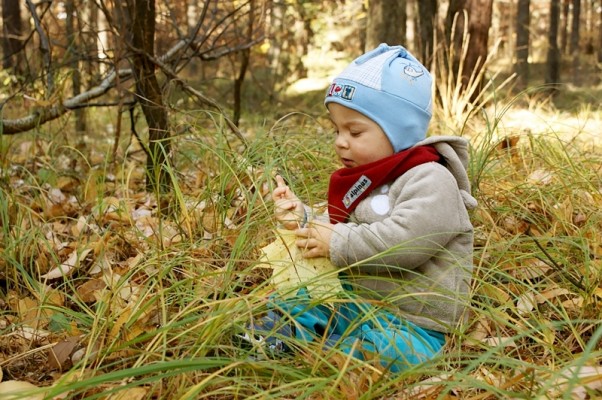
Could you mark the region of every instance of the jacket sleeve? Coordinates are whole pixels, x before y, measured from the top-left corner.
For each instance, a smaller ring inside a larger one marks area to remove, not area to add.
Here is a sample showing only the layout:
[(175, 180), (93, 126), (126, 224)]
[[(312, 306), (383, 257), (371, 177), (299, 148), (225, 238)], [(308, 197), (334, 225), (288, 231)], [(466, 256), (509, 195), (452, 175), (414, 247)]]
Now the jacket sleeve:
[[(401, 177), (392, 185), (389, 195), (394, 197), (391, 213), (382, 220), (369, 223), (342, 223), (335, 225), (330, 244), (330, 257), (333, 264), (342, 267), (362, 261), (358, 267), (361, 273), (377, 274), (395, 268), (414, 269), (442, 251), (447, 243), (454, 237), (470, 229), (462, 225), (462, 215), (466, 210), (455, 179), (446, 168), (438, 164), (431, 163), (413, 168)], [(356, 213), (356, 219), (362, 222), (362, 216)]]

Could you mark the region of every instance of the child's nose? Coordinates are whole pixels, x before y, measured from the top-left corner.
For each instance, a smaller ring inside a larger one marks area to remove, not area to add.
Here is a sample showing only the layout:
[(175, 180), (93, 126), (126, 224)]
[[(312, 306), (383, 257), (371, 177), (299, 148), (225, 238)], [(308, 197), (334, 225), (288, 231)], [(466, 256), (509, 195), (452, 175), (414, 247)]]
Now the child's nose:
[(348, 145), (348, 143), (344, 136), (345, 135), (339, 134), (336, 137), (335, 142), (335, 146), (341, 148), (346, 148)]

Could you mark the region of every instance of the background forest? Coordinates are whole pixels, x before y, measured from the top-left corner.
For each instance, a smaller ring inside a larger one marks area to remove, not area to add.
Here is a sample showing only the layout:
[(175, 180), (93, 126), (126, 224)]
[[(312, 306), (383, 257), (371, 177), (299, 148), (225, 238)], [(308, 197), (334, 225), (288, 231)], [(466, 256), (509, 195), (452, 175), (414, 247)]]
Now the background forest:
[[(1, 0), (0, 139), (0, 399), (397, 399), (600, 398), (602, 394), (602, 142), (602, 1), (598, 0), (334, 0), (330, 1), (248, 0), (235, 1), (143, 0)], [(470, 324), (459, 327), (437, 359), (395, 375), (370, 360), (364, 362), (302, 342), (297, 357), (276, 358), (260, 346), (242, 347), (238, 339), (246, 322), (267, 310), (271, 270), (258, 262), (263, 247), (274, 240), (272, 212), (268, 197), (277, 171), (305, 201), (318, 207), (324, 202), (328, 177), (336, 167), (330, 144), (332, 130), (322, 101), (329, 79), (360, 53), (383, 42), (404, 44), (433, 72), (435, 105), (431, 133), (466, 136), (472, 143), (469, 173), (478, 208), (472, 214), (476, 235)]]

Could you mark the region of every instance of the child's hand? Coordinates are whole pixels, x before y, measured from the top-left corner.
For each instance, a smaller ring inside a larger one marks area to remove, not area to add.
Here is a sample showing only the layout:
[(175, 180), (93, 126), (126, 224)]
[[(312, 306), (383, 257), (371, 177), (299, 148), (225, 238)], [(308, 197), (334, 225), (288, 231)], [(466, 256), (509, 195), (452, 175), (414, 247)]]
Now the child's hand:
[(275, 179), (276, 179), (277, 186), (272, 193), (272, 198), (275, 204), (275, 215), (278, 220), (286, 229), (293, 230), (299, 228), (304, 218), (305, 213), (302, 202), (296, 196), (285, 183), (283, 178), (279, 175), (276, 175)]
[(325, 257), (329, 258), (330, 254), (330, 241), (334, 227), (334, 224), (324, 223), (310, 223), (308, 227), (299, 229), (298, 228), (295, 232), (298, 238), (296, 245), (303, 250), (303, 257), (306, 258)]

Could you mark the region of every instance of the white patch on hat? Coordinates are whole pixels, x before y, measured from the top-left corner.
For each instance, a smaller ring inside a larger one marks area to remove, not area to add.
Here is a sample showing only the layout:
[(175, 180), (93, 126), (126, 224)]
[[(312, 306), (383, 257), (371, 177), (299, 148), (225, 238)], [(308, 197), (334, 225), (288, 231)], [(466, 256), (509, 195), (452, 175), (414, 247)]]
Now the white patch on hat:
[(424, 75), (424, 71), (415, 67), (411, 65), (408, 65), (404, 67), (403, 72), (407, 75), (413, 78), (417, 78), (423, 75)]

